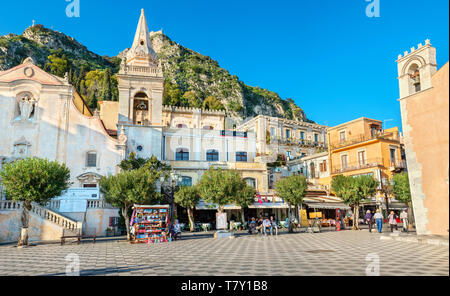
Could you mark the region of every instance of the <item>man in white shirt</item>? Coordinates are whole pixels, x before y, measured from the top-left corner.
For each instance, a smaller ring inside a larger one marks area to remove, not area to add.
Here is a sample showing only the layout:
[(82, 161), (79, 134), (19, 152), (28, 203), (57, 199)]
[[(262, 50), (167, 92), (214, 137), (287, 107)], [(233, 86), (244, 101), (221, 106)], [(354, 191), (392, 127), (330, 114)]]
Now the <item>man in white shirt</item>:
[(377, 209), (376, 214), (375, 212), (374, 218), (376, 222), (378, 232), (380, 233), (382, 232), (383, 220), (384, 218), (380, 211), (380, 209)]
[(271, 225), (271, 223), (267, 217), (266, 217), (263, 222), (264, 235), (267, 235), (267, 231), (270, 231)]

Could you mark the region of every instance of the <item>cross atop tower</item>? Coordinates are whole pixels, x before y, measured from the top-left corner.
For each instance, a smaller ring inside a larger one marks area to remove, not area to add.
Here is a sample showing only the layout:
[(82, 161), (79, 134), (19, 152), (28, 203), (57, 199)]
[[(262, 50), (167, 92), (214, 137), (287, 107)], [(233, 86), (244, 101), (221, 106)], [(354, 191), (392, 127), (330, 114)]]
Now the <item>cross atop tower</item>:
[(145, 15), (144, 9), (141, 9), (141, 14), (135, 35), (133, 43), (131, 48), (127, 54), (127, 65), (138, 66), (158, 66), (158, 61), (157, 63), (158, 58), (155, 52), (152, 47), (148, 25), (146, 20)]

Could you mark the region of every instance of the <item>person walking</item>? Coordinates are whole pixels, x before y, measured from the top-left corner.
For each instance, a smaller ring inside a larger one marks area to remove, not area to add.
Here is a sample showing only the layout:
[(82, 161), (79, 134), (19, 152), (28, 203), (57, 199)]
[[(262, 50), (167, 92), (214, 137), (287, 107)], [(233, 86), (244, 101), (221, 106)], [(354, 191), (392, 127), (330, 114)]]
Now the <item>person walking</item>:
[(408, 233), (409, 222), (408, 219), (408, 215), (406, 210), (403, 210), (401, 214), (400, 213), (400, 218), (402, 221), (403, 231), (407, 233)]
[(373, 219), (372, 219), (373, 217), (370, 210), (367, 210), (365, 217), (365, 219), (369, 226), (369, 231), (370, 233), (372, 229)]
[(398, 230), (397, 222), (396, 220), (396, 216), (394, 212), (395, 211), (391, 211), (390, 215), (388, 217), (391, 230), (392, 233), (394, 228), (397, 230)]
[(382, 233), (383, 221), (384, 218), (379, 209), (378, 208), (373, 218), (375, 219), (378, 232), (381, 233)]

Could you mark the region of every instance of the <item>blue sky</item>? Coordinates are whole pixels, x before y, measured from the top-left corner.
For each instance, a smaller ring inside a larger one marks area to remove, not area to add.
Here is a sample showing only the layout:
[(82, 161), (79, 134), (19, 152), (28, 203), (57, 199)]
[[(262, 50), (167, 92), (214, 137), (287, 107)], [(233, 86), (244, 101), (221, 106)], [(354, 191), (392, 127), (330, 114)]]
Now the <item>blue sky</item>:
[(65, 13), (66, 0), (31, 1), (2, 1), (0, 8), (0, 35), (11, 33), (21, 34), (33, 19), (47, 27), (55, 29), (73, 37), (98, 54), (113, 56), (131, 45), (141, 8), (145, 9), (151, 31), (162, 29), (173, 40), (218, 61), (220, 65), (249, 85), (262, 87), (279, 93), (282, 98), (293, 98), (297, 104), (303, 108), (309, 118), (321, 124), (333, 126), (363, 116), (381, 120), (394, 119), (386, 122), (386, 127), (401, 126), (399, 105), (396, 60), (398, 55), (428, 38), (437, 49), (438, 68), (448, 61), (449, 43), (449, 0), (380, 0), (380, 18), (368, 18), (365, 13), (366, 7), (369, 3), (364, 0), (303, 0), (291, 1), (239, 0), (216, 1), (196, 0), (192, 1), (114, 0), (105, 1), (80, 0), (80, 18), (68, 18)]

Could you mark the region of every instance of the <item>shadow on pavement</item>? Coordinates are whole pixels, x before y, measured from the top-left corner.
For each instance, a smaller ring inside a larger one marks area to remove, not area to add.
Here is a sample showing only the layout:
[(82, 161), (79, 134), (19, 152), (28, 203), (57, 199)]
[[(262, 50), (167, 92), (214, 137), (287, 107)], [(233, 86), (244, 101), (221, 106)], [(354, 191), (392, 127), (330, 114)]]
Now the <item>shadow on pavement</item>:
[[(125, 267), (107, 268), (94, 269), (80, 270), (80, 276), (87, 276), (104, 275), (114, 273), (120, 273), (136, 271), (143, 270), (148, 270), (153, 268), (162, 267), (160, 266), (152, 266), (144, 267), (133, 266), (129, 267)], [(62, 273), (46, 274), (38, 275), (41, 276), (64, 276), (67, 274), (64, 272)]]

